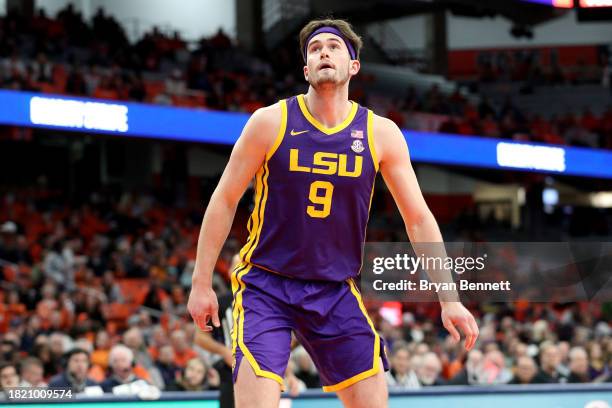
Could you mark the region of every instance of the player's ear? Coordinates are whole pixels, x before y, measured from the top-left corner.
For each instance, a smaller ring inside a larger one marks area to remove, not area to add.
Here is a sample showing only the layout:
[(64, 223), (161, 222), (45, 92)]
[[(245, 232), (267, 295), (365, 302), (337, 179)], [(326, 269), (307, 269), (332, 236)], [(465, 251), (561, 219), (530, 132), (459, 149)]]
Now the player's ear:
[(308, 74), (309, 74), (308, 70), (308, 66), (306, 65), (304, 65), (303, 70), (305, 80), (308, 81)]
[(358, 60), (352, 60), (350, 61), (349, 70), (349, 74), (352, 76), (356, 75), (359, 72), (360, 68), (360, 61)]

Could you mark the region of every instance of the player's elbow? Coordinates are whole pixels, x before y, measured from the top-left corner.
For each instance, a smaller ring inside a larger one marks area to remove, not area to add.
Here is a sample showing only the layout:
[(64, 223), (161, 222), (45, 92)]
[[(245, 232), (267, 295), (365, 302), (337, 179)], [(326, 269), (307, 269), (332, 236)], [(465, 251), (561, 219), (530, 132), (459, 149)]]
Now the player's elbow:
[(422, 229), (426, 226), (432, 223), (436, 224), (435, 223), (435, 219), (432, 212), (427, 208), (412, 213), (407, 216), (405, 220), (406, 228), (409, 232), (415, 232)]
[(227, 210), (232, 211), (236, 209), (240, 200), (241, 196), (232, 192), (227, 189), (220, 188), (220, 186), (216, 188), (212, 195), (209, 203), (209, 207), (223, 208)]

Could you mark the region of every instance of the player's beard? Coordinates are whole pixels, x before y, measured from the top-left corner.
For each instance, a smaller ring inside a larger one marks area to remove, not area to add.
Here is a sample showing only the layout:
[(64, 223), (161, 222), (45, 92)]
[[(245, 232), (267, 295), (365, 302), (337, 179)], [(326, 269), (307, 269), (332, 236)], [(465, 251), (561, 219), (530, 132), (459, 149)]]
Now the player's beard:
[(315, 89), (326, 87), (340, 87), (344, 85), (348, 81), (350, 77), (347, 66), (344, 70), (337, 68), (332, 70), (328, 69), (327, 72), (317, 72), (313, 80), (309, 80), (310, 85)]

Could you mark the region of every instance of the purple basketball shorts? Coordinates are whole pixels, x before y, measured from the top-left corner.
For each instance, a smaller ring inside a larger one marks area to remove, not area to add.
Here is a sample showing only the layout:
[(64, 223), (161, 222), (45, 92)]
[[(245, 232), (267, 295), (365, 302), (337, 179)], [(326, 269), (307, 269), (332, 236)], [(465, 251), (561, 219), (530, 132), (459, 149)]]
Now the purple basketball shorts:
[(353, 280), (337, 282), (300, 280), (273, 273), (250, 264), (240, 263), (232, 274), (232, 289), (234, 295), (232, 341), (234, 357), (233, 377), (236, 382), (240, 364), (245, 356), (257, 376), (273, 379), (283, 385), (283, 379), (290, 355), (291, 335), (292, 331), (311, 356), (318, 370), (324, 391), (332, 392), (340, 390), (380, 372), (381, 358), (384, 370), (389, 370), (383, 339), (377, 334), (364, 306), (359, 292)]

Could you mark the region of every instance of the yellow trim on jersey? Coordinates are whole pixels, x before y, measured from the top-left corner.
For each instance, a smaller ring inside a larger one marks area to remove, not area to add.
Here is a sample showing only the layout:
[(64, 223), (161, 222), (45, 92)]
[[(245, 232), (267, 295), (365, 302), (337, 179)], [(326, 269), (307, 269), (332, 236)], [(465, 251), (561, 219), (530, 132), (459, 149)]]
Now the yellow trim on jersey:
[(352, 106), (348, 116), (339, 124), (331, 128), (329, 128), (322, 124), (309, 112), (304, 99), (304, 95), (300, 93), (297, 97), (298, 104), (302, 113), (307, 120), (316, 128), (322, 132), (328, 135), (338, 132), (342, 130), (348, 126), (353, 120), (357, 112), (358, 104), (352, 101), (351, 100)]
[[(243, 273), (236, 274), (236, 279), (239, 289), (235, 296), (235, 309), (237, 309), (238, 315), (234, 322), (236, 326), (236, 320), (237, 322), (238, 331), (237, 342), (241, 350), (253, 369), (257, 376), (268, 378), (273, 380), (279, 383), (283, 392), (285, 387), (283, 380), (280, 376), (272, 372), (262, 369), (257, 362), (252, 354), (248, 349), (244, 341), (244, 327), (245, 313), (243, 303), (243, 294), (246, 288), (246, 285), (242, 279), (246, 276), (253, 266), (248, 263)], [(236, 347), (235, 342), (233, 345), (233, 352), (235, 357)], [(234, 337), (233, 340), (237, 340)]]
[(281, 120), (279, 129), (274, 143), (267, 153), (264, 163), (257, 173), (255, 179), (255, 206), (247, 224), (249, 235), (247, 242), (240, 251), (240, 258), (245, 262), (250, 262), (251, 257), (258, 243), (263, 225), (263, 217), (268, 194), (268, 186), (267, 181), (269, 174), (269, 170), (268, 163), (282, 142), (286, 131), (287, 117), (287, 107), (285, 99), (279, 101), (281, 109)]
[(260, 217), (261, 211), (261, 206), (264, 205), (267, 197), (267, 178), (269, 171), (267, 164), (283, 141), (286, 130), (287, 118), (287, 109), (286, 100), (280, 100), (279, 102), (281, 109), (281, 120), (279, 129), (274, 143), (268, 151), (263, 165), (256, 174), (255, 179), (255, 203), (253, 211), (247, 223), (247, 228), (249, 235), (247, 241), (240, 251), (240, 258), (244, 261), (250, 260), (250, 254), (248, 260), (245, 257), (253, 251), (259, 238), (258, 235), (260, 233), (263, 223), (263, 217)]
[(241, 288), (238, 280), (238, 276), (245, 268), (247, 264), (239, 263), (234, 269), (231, 275), (231, 279), (232, 293), (234, 298), (234, 302), (232, 312), (233, 321), (231, 333), (232, 349), (232, 354), (235, 358), (237, 344), (238, 332), (238, 324), (239, 312), (236, 300), (238, 292)]
[(279, 100), (279, 102), (281, 109), (281, 118), (280, 127), (276, 138), (274, 143), (266, 155), (266, 161), (269, 161), (276, 151), (280, 145), (284, 137), (286, 131), (287, 117), (287, 109), (286, 100)]
[(243, 258), (245, 262), (250, 263), (252, 255), (258, 244), (263, 226), (264, 221), (265, 209), (266, 204), (269, 190), (268, 186), (267, 181), (269, 174), (268, 161), (266, 161), (263, 166), (264, 170), (262, 184), (263, 195), (262, 202), (260, 206), (260, 216), (258, 216), (259, 224), (258, 222), (258, 227), (256, 230), (255, 239), (254, 243), (251, 247), (246, 253), (245, 258)]
[(379, 168), (379, 163), (376, 151), (374, 142), (373, 121), (373, 112), (370, 110), (368, 110), (367, 115), (367, 135), (369, 148), (373, 162), (376, 172), (378, 172)]
[(373, 366), (372, 368), (347, 379), (337, 384), (329, 386), (323, 386), (323, 392), (335, 392), (346, 388), (362, 380), (377, 374), (380, 370), (380, 341), (378, 333), (377, 333), (373, 324), (367, 313), (367, 311), (362, 301), (361, 296), (352, 279), (347, 280), (351, 290), (351, 291), (356, 298), (360, 308), (367, 320), (375, 336), (374, 341)]
[(263, 165), (256, 174), (255, 179), (255, 205), (246, 227), (249, 229), (249, 236), (245, 245), (240, 249), (240, 259), (244, 261), (245, 260), (245, 256), (250, 250), (255, 242), (256, 234), (259, 229), (259, 210), (263, 196), (263, 183), (262, 181), (265, 170)]

